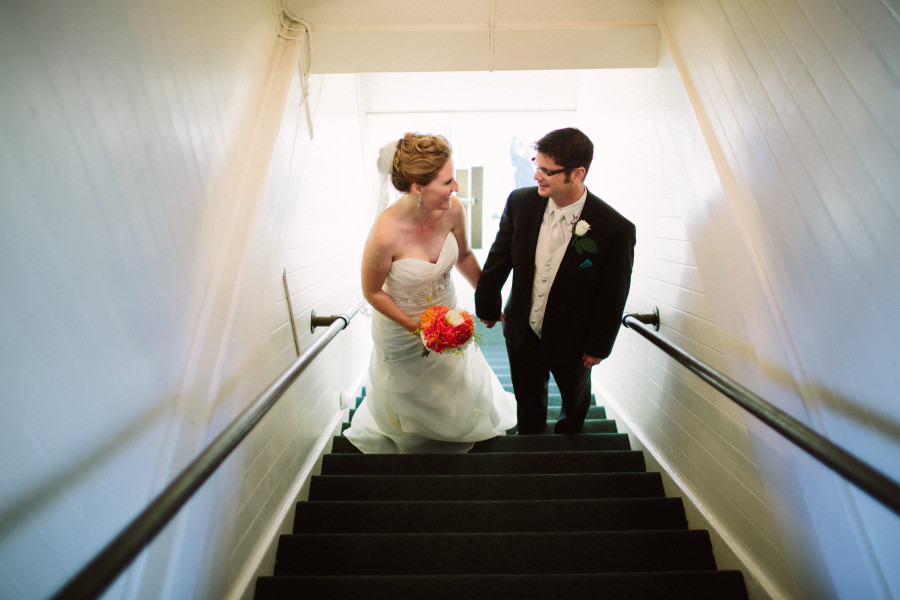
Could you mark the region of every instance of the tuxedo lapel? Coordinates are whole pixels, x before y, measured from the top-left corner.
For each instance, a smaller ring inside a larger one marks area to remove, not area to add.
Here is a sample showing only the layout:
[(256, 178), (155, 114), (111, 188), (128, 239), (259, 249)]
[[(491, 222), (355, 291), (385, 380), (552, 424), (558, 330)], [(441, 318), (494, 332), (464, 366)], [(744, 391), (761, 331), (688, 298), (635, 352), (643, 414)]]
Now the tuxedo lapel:
[[(517, 273), (514, 277), (514, 288), (519, 287), (516, 282), (527, 282), (527, 294), (524, 286), (519, 294), (514, 294), (515, 298), (522, 298), (530, 302), (530, 291), (535, 269), (534, 263), (537, 243), (548, 199), (539, 196), (535, 187), (532, 196), (524, 198), (518, 212), (513, 221), (517, 239), (511, 249), (511, 255), (513, 266)], [(524, 311), (530, 310), (530, 305)]]
[(533, 203), (534, 208), (532, 213), (528, 217), (526, 245), (533, 257), (536, 247), (541, 227), (543, 223), (543, 216), (546, 210), (548, 199), (535, 194), (540, 201)]

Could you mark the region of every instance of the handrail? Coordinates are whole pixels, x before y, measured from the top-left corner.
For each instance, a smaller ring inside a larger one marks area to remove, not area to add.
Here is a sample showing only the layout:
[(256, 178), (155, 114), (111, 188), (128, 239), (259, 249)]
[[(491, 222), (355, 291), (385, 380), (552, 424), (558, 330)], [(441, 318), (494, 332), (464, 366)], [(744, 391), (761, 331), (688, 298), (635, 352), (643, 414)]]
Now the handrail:
[(759, 396), (696, 358), (650, 329), (647, 324), (655, 324), (657, 331), (659, 326), (658, 310), (652, 314), (626, 314), (623, 318), (623, 324), (637, 332), (754, 416), (828, 467), (839, 474), (898, 515), (900, 515), (900, 485), (890, 478)]
[(168, 523), (274, 405), (289, 387), (338, 333), (349, 325), (350, 321), (360, 309), (363, 303), (359, 302), (346, 313), (331, 317), (333, 321), (326, 331), (277, 378), (237, 417), (115, 538), (54, 596), (53, 600), (91, 599), (100, 596), (119, 575)]

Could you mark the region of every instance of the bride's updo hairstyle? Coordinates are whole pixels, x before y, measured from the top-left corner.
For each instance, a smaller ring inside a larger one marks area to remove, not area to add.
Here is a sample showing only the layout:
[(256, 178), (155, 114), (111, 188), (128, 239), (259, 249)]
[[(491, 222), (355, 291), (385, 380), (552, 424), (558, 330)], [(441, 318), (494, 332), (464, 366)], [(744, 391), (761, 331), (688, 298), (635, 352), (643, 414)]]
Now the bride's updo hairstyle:
[(398, 191), (405, 193), (410, 191), (412, 184), (426, 185), (432, 182), (451, 157), (452, 151), (448, 141), (443, 136), (435, 135), (421, 135), (414, 133), (407, 133), (399, 142), (393, 160), (393, 169), (391, 175), (391, 182)]

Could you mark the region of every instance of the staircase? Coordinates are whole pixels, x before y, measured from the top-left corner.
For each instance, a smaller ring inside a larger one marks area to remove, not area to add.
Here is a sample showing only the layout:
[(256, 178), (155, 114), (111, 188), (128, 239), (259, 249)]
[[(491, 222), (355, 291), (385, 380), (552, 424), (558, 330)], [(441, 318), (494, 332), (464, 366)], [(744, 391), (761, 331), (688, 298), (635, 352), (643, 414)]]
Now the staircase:
[[(309, 502), (298, 503), (293, 534), (280, 539), (274, 576), (258, 578), (255, 600), (311, 598), (424, 598), (428, 600), (497, 598), (503, 595), (528, 599), (577, 598), (730, 600), (748, 598), (740, 571), (717, 571), (707, 531), (688, 530), (681, 499), (665, 497), (659, 473), (646, 473), (643, 455), (630, 449), (628, 440), (606, 416), (603, 407), (592, 407), (582, 435), (506, 436), (478, 443), (467, 455), (362, 455), (343, 436), (334, 439), (332, 453), (324, 457), (322, 473), (311, 482)], [(487, 331), (480, 348), (506, 387), (511, 390), (507, 360), (500, 331)], [(558, 413), (558, 391), (551, 385), (551, 404)]]

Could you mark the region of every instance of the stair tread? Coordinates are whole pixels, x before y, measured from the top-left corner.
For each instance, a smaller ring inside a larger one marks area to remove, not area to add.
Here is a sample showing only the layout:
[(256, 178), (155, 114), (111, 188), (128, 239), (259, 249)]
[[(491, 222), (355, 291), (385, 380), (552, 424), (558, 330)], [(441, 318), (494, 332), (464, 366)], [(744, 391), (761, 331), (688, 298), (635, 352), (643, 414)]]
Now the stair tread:
[[(693, 530), (656, 530), (650, 531), (450, 533), (288, 534), (280, 537), (278, 552), (285, 559), (276, 564), (276, 574), (459, 574), (494, 573), (623, 572), (665, 570), (713, 570), (715, 566), (708, 532)], [(528, 560), (540, 555), (541, 561)]]
[[(584, 422), (582, 433), (583, 434), (616, 433), (615, 421), (606, 419), (589, 419)], [(559, 435), (554, 433), (555, 420), (547, 421), (543, 431), (536, 435), (520, 436), (516, 435), (517, 429), (515, 426), (507, 432), (507, 436), (497, 436), (500, 437), (549, 437)], [(342, 431), (348, 429), (350, 425), (349, 421), (342, 423)]]
[[(559, 418), (561, 400), (559, 395), (551, 393), (548, 397), (548, 421), (551, 425), (550, 433), (552, 433), (552, 424)], [(589, 407), (586, 417), (589, 420), (606, 420), (606, 412), (605, 407), (598, 405), (593, 405)], [(356, 407), (355, 405), (349, 412), (350, 418), (355, 413)], [(512, 388), (505, 390), (512, 394)], [(362, 398), (358, 398), (358, 402), (361, 402)]]
[[(748, 600), (741, 572), (717, 570), (708, 531), (689, 529), (681, 498), (666, 498), (660, 473), (647, 473), (643, 453), (631, 450), (628, 435), (619, 433), (602, 406), (591, 406), (582, 434), (556, 436), (552, 431), (560, 409), (559, 391), (551, 379), (547, 423), (543, 435), (504, 435), (476, 443), (469, 453), (461, 455), (363, 455), (345, 437), (335, 436), (331, 453), (322, 460), (322, 474), (312, 477), (308, 500), (296, 504), (294, 532), (280, 537), (274, 576), (257, 578), (256, 600), (307, 597), (341, 597), (394, 598), (406, 594), (427, 595), (429, 600), (494, 598), (501, 594), (522, 599), (615, 597), (620, 600)], [(481, 347), (505, 388), (511, 392), (502, 334), (494, 333), (500, 344)]]
[(593, 499), (449, 501), (358, 501), (300, 502), (295, 509), (294, 533), (365, 532), (488, 532), (513, 531), (600, 531), (654, 529), (687, 529), (682, 501), (677, 498), (637, 498), (633, 499)]
[(296, 576), (262, 577), (257, 581), (256, 598), (293, 599), (302, 596), (329, 598), (359, 596), (375, 600), (427, 594), (428, 600), (457, 600), (461, 598), (487, 598), (514, 597), (520, 600), (542, 600), (559, 597), (590, 600), (606, 597), (626, 600), (747, 600), (741, 572), (737, 571), (696, 570), (680, 571), (625, 573), (492, 574), (472, 575), (412, 575), (398, 576), (386, 575)]
[(592, 422), (592, 429), (601, 430), (579, 434), (559, 435), (512, 435), (500, 436), (476, 443), (470, 454), (482, 452), (508, 452), (541, 451), (546, 452), (575, 450), (580, 451), (606, 449), (613, 450), (617, 449), (624, 450), (631, 449), (630, 442), (627, 434), (615, 432), (615, 421)]
[[(528, 451), (547, 452), (562, 450), (584, 450), (615, 449), (626, 450), (630, 449), (630, 444), (627, 434), (615, 432), (615, 421), (608, 421), (609, 425), (601, 426), (610, 431), (564, 435), (511, 435), (499, 436), (476, 443), (469, 454), (488, 452), (524, 452)], [(332, 454), (352, 453), (362, 454), (347, 438), (341, 436), (334, 436), (332, 443)]]
[(455, 500), (543, 499), (559, 498), (664, 497), (660, 473), (636, 473), (544, 474), (494, 475), (323, 475), (313, 476), (310, 491), (310, 500), (340, 499)]
[(413, 474), (418, 473), (441, 474), (476, 474), (483, 473), (516, 474), (555, 473), (563, 471), (570, 473), (626, 472), (640, 472), (645, 470), (644, 456), (642, 452), (630, 450), (578, 450), (572, 451), (538, 452), (519, 453), (507, 452), (464, 454), (394, 454), (372, 455), (346, 453), (325, 455), (323, 459), (323, 470), (335, 475), (342, 474)]

